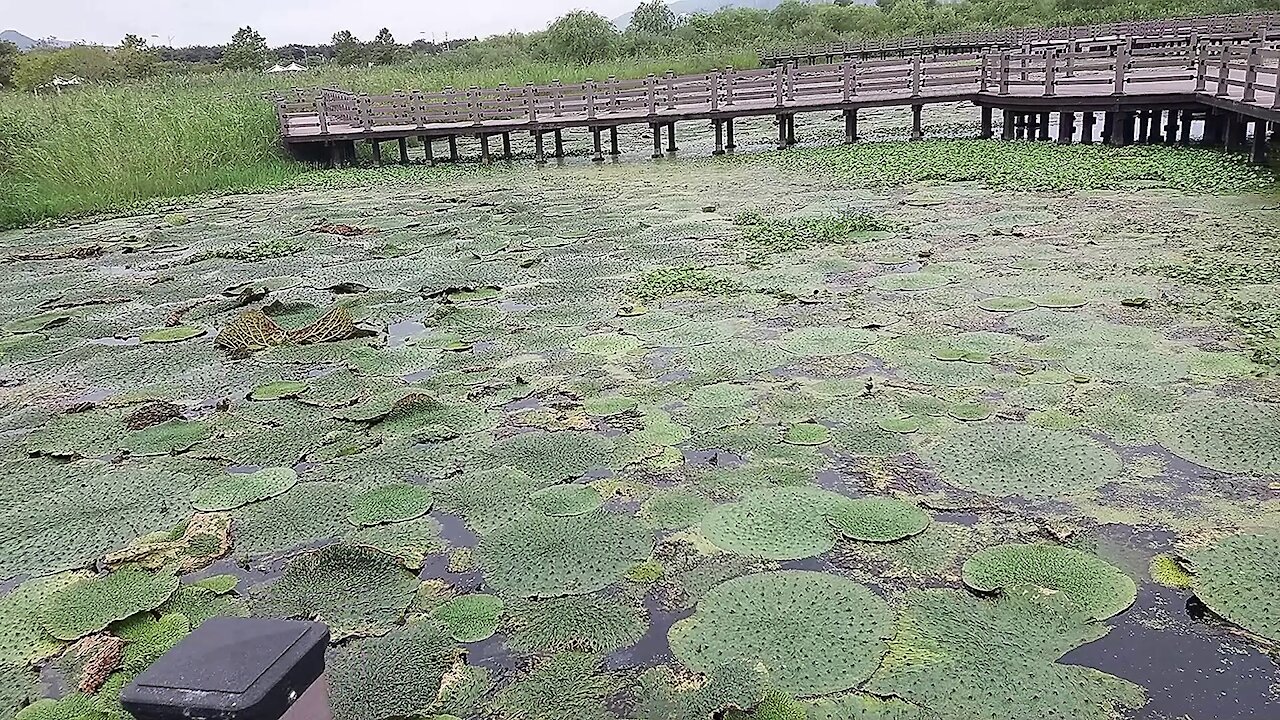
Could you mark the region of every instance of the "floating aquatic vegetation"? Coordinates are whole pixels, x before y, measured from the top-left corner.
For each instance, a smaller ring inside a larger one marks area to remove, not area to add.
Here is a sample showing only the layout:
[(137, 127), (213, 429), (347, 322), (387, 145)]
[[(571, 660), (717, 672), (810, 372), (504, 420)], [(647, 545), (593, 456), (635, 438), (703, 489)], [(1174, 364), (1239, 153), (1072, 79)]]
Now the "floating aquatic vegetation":
[(484, 535), (477, 547), (477, 559), (484, 570), (486, 581), (501, 594), (512, 597), (551, 597), (592, 592), (605, 587), (623, 576), (632, 565), (649, 557), (652, 547), (652, 538), (631, 516), (598, 510), (575, 516), (551, 516), (535, 511), (526, 512)]
[(493, 707), (498, 717), (511, 720), (560, 720), (567, 718), (586, 720), (607, 720), (613, 715), (606, 710), (605, 701), (623, 686), (621, 679), (599, 671), (600, 660), (597, 656), (575, 652), (564, 652), (549, 658), (499, 692), (494, 699)]
[(669, 634), (672, 651), (684, 663), (702, 672), (729, 661), (763, 664), (773, 688), (802, 696), (818, 695), (855, 688), (872, 675), (887, 650), (886, 640), (892, 635), (892, 615), (884, 601), (861, 584), (829, 574), (804, 571), (781, 571), (740, 577), (717, 586), (700, 601), (695, 615), (674, 625)]
[(578, 478), (588, 470), (611, 467), (613, 443), (607, 438), (596, 433), (575, 431), (543, 432), (539, 431), (520, 434), (500, 441), (487, 451), (495, 465), (507, 466), (525, 473), (535, 480), (562, 480)]
[(289, 468), (267, 468), (250, 473), (229, 473), (199, 487), (192, 493), (191, 502), (194, 509), (209, 512), (232, 510), (242, 506), (278, 495), (287, 491), (298, 482), (297, 472)]
[(1089, 619), (1104, 620), (1130, 607), (1136, 598), (1135, 582), (1116, 567), (1092, 555), (1072, 548), (1044, 543), (1003, 545), (982, 550), (968, 559), (963, 566), (964, 583), (970, 587), (985, 592), (1016, 590), (1020, 586), (1028, 586), (1063, 593), (1074, 608)]
[(291, 560), (280, 580), (252, 589), (252, 606), (255, 614), (286, 618), (323, 619), (330, 625), (332, 638), (339, 640), (345, 637), (378, 634), (397, 624), (407, 611), (419, 581), (390, 555), (371, 548), (338, 544), (298, 556)]
[(855, 540), (873, 542), (890, 542), (904, 539), (923, 532), (931, 522), (931, 517), (916, 505), (888, 497), (866, 497), (837, 503), (826, 512), (826, 518), (844, 537)]
[(716, 506), (704, 515), (699, 527), (703, 535), (720, 549), (752, 557), (776, 560), (798, 559), (818, 555), (831, 549), (835, 543), (836, 531), (824, 520), (825, 514), (835, 509), (846, 499), (839, 495), (812, 487), (778, 487), (758, 490), (748, 493), (739, 501)]
[(352, 498), (351, 510), (347, 513), (347, 518), (353, 525), (366, 526), (401, 522), (417, 518), (427, 513), (432, 505), (432, 496), (429, 488), (419, 485), (404, 483), (396, 483), (376, 487), (359, 494)]
[(1228, 399), (1194, 401), (1172, 416), (1159, 432), (1161, 443), (1181, 457), (1216, 470), (1228, 472), (1280, 475), (1280, 405)]
[(582, 515), (599, 507), (602, 501), (600, 493), (594, 488), (588, 485), (572, 484), (553, 485), (536, 491), (529, 498), (530, 504), (547, 515), (560, 516)]
[(453, 598), (436, 607), (431, 614), (432, 618), (443, 626), (454, 640), (465, 643), (481, 641), (492, 636), (497, 629), (504, 606), (502, 599), (492, 595), (477, 593)]
[(1036, 498), (1068, 496), (1097, 488), (1121, 472), (1121, 461), (1114, 452), (1090, 438), (1074, 433), (1005, 422), (961, 424), (934, 443), (922, 445), (918, 450), (919, 454), (937, 469), (942, 478), (963, 488), (998, 496), (1019, 495)]
[(624, 592), (613, 593), (606, 591), (596, 594), (516, 601), (509, 606), (509, 642), (513, 648), (526, 652), (553, 653), (568, 650), (595, 653), (605, 653), (633, 645), (643, 637), (648, 627), (647, 614), (636, 594)]
[(357, 640), (334, 651), (327, 665), (327, 675), (330, 686), (330, 700), (335, 720), (385, 720), (433, 711), (440, 698), (443, 683), (457, 661), (460, 651), (441, 627), (433, 622), (420, 621), (391, 631), (384, 636)]
[(698, 523), (703, 516), (712, 506), (711, 500), (702, 495), (684, 488), (661, 488), (644, 501), (637, 516), (648, 526), (661, 529), (682, 529)]
[(179, 585), (174, 575), (123, 568), (105, 576), (81, 579), (60, 588), (46, 597), (39, 612), (40, 622), (52, 637), (66, 641), (71, 641), (102, 630), (112, 623), (140, 612), (154, 609), (164, 603)]
[(1114, 717), (1118, 709), (1140, 707), (1146, 700), (1140, 687), (1099, 670), (1055, 662), (1066, 652), (1106, 635), (1107, 627), (1086, 621), (1062, 594), (1047, 595), (1035, 590), (1009, 593), (991, 601), (948, 589), (909, 591), (900, 610), (889, 652), (865, 689), (877, 695), (897, 697), (957, 720), (975, 720), (997, 716), (1026, 720), (1046, 717), (1103, 720)]
[(1276, 560), (1280, 545), (1280, 532), (1264, 531), (1231, 535), (1188, 555), (1188, 563), (1192, 572), (1191, 587), (1197, 596), (1214, 612), (1253, 633), (1274, 642), (1280, 642), (1280, 574), (1277, 570)]

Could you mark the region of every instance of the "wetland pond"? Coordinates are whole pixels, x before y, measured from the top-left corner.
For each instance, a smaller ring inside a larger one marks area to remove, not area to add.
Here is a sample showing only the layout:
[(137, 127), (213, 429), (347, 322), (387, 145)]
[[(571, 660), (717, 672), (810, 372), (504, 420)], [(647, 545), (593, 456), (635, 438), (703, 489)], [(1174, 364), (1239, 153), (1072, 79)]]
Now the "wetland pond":
[[(336, 172), (281, 193), (191, 199), (150, 213), (0, 234), (0, 486), (0, 718), (122, 718), (118, 690), (204, 619), (221, 614), (322, 619), (333, 630), (327, 670), (337, 720), (456, 717), (533, 720), (838, 719), (1234, 719), (1274, 717), (1280, 698), (1280, 381), (1280, 218), (1272, 176), (1215, 153), (1173, 148), (889, 140), (881, 143), (680, 161)], [(740, 145), (768, 142), (764, 121), (739, 129)], [(681, 147), (703, 147), (704, 128)]]

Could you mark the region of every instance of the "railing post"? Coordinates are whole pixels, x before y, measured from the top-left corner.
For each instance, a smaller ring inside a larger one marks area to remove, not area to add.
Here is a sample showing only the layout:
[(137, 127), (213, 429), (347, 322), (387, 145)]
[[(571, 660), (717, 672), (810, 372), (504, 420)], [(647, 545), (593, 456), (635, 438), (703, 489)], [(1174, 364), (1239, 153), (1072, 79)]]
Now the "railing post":
[(734, 69), (731, 67), (727, 67), (724, 72), (724, 78), (725, 106), (732, 106), (734, 103), (733, 97), (734, 81)]
[(1256, 46), (1251, 46), (1248, 55), (1244, 81), (1245, 84), (1242, 98), (1244, 102), (1253, 102), (1256, 97), (1257, 66), (1259, 61), (1259, 48)]
[(563, 86), (560, 80), (553, 78), (552, 87), (553, 116), (558, 117), (562, 115), (563, 91)]
[(1219, 63), (1218, 85), (1215, 94), (1218, 96), (1228, 96), (1228, 82), (1230, 69), (1231, 47), (1224, 43), (1220, 54)]
[(361, 95), (358, 99), (358, 105), (360, 116), (360, 125), (366, 132), (372, 128), (371, 105), (370, 99), (367, 93)]
[(1044, 94), (1047, 97), (1053, 97), (1055, 93), (1056, 70), (1055, 66), (1056, 62), (1056, 51), (1050, 47), (1045, 50)]
[(1020, 62), (1019, 66), (1020, 70), (1020, 82), (1025, 83), (1028, 79), (1028, 74), (1027, 59), (1031, 52), (1031, 46), (1027, 43), (1023, 43), (1020, 55)]
[(1000, 95), (1009, 95), (1009, 88), (1011, 65), (1008, 51), (1002, 51), (1000, 54), (1000, 63), (998, 93)]
[(1065, 69), (1066, 77), (1074, 77), (1075, 69), (1075, 57), (1079, 50), (1079, 42), (1074, 37), (1068, 42), (1066, 59), (1065, 63), (1066, 67)]
[(666, 83), (667, 104), (667, 108), (674, 110), (676, 106), (675, 79), (676, 77), (673, 71), (668, 71), (665, 76)]
[(917, 97), (920, 95), (922, 82), (922, 59), (921, 55), (917, 54), (913, 58), (912, 68), (911, 87), (912, 97)]
[(1206, 89), (1207, 70), (1208, 42), (1202, 42), (1195, 47), (1194, 51), (1196, 58), (1195, 66), (1196, 70), (1195, 75), (1195, 92), (1202, 92)]
[(532, 82), (528, 82), (524, 89), (528, 118), (530, 122), (537, 122), (538, 117), (537, 115), (536, 88)]
[(841, 63), (842, 87), (842, 95), (844, 102), (850, 102), (852, 95), (852, 83), (853, 79), (852, 70), (852, 61), (846, 60)]
[(1272, 74), (1272, 79), (1273, 101), (1271, 105), (1272, 109), (1280, 108), (1280, 56), (1277, 56), (1277, 67), (1274, 74)]
[(606, 111), (611, 112), (617, 112), (620, 102), (618, 98), (618, 79), (614, 76), (609, 76), (606, 81), (608, 89), (608, 98), (606, 107)]
[(784, 77), (785, 69), (783, 65), (775, 66), (775, 102), (777, 107), (782, 107), (784, 103)]
[(1128, 60), (1128, 50), (1126, 44), (1122, 43), (1117, 48), (1115, 58), (1113, 95), (1124, 95), (1125, 72), (1127, 68)]
[(477, 95), (479, 88), (473, 85), (468, 88), (466, 97), (467, 97), (468, 120), (472, 123), (477, 125), (481, 124), (477, 104)]
[(789, 101), (794, 101), (795, 78), (794, 78), (797, 67), (796, 65), (788, 65), (786, 75), (786, 99)]
[(324, 135), (328, 134), (328, 126), (326, 108), (326, 103), (323, 94), (315, 96), (315, 105), (318, 121), (320, 134)]
[(587, 117), (589, 119), (595, 119), (596, 115), (596, 85), (595, 81), (591, 79), (587, 79), (585, 83), (586, 98), (585, 96)]
[(979, 92), (984, 94), (987, 90), (988, 59), (988, 52), (984, 49), (981, 53), (980, 57), (979, 76)]
[(648, 111), (649, 116), (656, 115), (656, 100), (657, 80), (655, 75), (651, 73), (647, 76), (646, 83), (646, 88)]
[(707, 74), (706, 78), (709, 94), (709, 108), (711, 112), (716, 112), (719, 108), (719, 75), (715, 72)]

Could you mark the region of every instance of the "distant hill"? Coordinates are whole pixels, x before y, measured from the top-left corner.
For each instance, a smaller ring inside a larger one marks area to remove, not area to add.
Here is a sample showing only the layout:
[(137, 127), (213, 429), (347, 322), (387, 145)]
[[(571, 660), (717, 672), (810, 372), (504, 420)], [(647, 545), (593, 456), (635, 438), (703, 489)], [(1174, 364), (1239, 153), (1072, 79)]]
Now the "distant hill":
[[(783, 0), (679, 0), (667, 4), (677, 16), (686, 14), (705, 13), (710, 13), (726, 7), (745, 8), (752, 8), (770, 10), (781, 4)], [(616, 26), (623, 29), (629, 26), (633, 13), (628, 13), (613, 20)], [(811, 2), (816, 0), (805, 0)]]
[(0, 42), (8, 42), (17, 46), (19, 50), (26, 51), (40, 47), (47, 47), (62, 48), (69, 47), (72, 43), (68, 41), (53, 39), (45, 39), (37, 40), (29, 37), (15, 30), (6, 30), (0, 33)]

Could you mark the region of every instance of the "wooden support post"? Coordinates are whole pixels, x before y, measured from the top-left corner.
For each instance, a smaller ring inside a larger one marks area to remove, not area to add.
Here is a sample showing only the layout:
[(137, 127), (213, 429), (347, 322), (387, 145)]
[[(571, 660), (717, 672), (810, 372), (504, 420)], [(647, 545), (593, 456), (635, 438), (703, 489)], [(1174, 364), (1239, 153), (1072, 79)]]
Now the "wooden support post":
[(732, 152), (736, 147), (734, 139), (734, 118), (726, 118), (726, 150)]
[(1134, 143), (1135, 137), (1135, 126), (1137, 118), (1134, 112), (1123, 112), (1119, 115), (1122, 121), (1123, 139), (1122, 145), (1130, 145)]
[(382, 157), (380, 141), (376, 140), (372, 141), (372, 151), (374, 163), (378, 165), (382, 164)]
[(1124, 94), (1125, 90), (1125, 79), (1127, 67), (1129, 60), (1128, 48), (1126, 43), (1121, 43), (1117, 48), (1114, 60), (1114, 70), (1113, 95), (1119, 96)]
[(1036, 126), (1039, 115), (1034, 113), (1024, 115), (1023, 130), (1019, 133), (1020, 137), (1032, 141), (1036, 139)]
[(603, 162), (604, 158), (603, 153), (601, 132), (601, 128), (593, 126), (590, 130), (593, 138), (593, 149), (592, 162)]
[(547, 163), (545, 153), (543, 133), (539, 130), (535, 130), (533, 133), (535, 145), (535, 163), (541, 165)]
[(553, 134), (554, 148), (554, 156), (558, 159), (563, 159), (565, 156), (563, 138), (563, 133), (562, 129), (556, 129)]
[(1014, 116), (1014, 135), (1015, 139), (1020, 140), (1025, 139), (1027, 115), (1020, 113), (1016, 113)]
[(1106, 136), (1106, 144), (1116, 147), (1122, 147), (1125, 143), (1125, 129), (1126, 121), (1122, 112), (1108, 112), (1104, 123), (1105, 127), (1104, 132)]
[(1220, 97), (1228, 95), (1228, 83), (1230, 71), (1230, 63), (1231, 51), (1230, 46), (1224, 43), (1219, 56), (1219, 65), (1218, 82), (1215, 94)]
[(713, 154), (717, 156), (725, 154), (723, 132), (723, 122), (719, 119), (714, 119), (713, 123), (715, 144)]
[(1173, 145), (1177, 142), (1178, 134), (1179, 115), (1178, 111), (1171, 108), (1168, 112), (1168, 119), (1165, 126), (1165, 132), (1164, 143), (1167, 145)]
[(991, 107), (985, 106), (981, 108), (981, 124), (980, 139), (989, 139), (993, 137), (993, 113)]
[(409, 161), (407, 141), (407, 138), (402, 137), (398, 138), (399, 160), (401, 165), (408, 165)]
[(1251, 163), (1260, 165), (1267, 163), (1267, 144), (1268, 140), (1267, 125), (1267, 121), (1258, 119), (1253, 121), (1254, 131), (1251, 148), (1250, 157)]
[(610, 155), (616, 157), (621, 154), (619, 144), (618, 128), (616, 125), (609, 128), (610, 140)]
[(785, 115), (780, 114), (776, 116), (778, 127), (778, 141), (777, 145), (779, 150), (784, 150), (788, 147), (787, 136), (787, 121)]
[(1183, 110), (1181, 113), (1181, 121), (1179, 131), (1179, 143), (1185, 146), (1190, 145), (1191, 139), (1192, 125), (1194, 121), (1194, 114), (1192, 110)]
[(502, 133), (503, 151), (503, 156), (505, 161), (510, 162), (513, 160), (513, 156), (511, 138), (509, 130)]
[(853, 108), (844, 110), (845, 132), (845, 142), (851, 144), (857, 142), (857, 108)]
[(424, 161), (430, 166), (434, 166), (435, 162), (434, 157), (433, 139), (429, 136), (424, 135), (420, 137), (424, 150)]
[(650, 125), (653, 143), (653, 153), (651, 157), (654, 159), (658, 159), (663, 157), (661, 142), (661, 125), (652, 122)]
[(1148, 111), (1142, 110), (1136, 112), (1135, 116), (1136, 120), (1136, 134), (1134, 138), (1135, 142), (1141, 144), (1146, 142), (1147, 138), (1147, 131), (1149, 115)]
[(922, 104), (912, 104), (912, 121), (911, 140), (916, 141), (923, 139), (922, 118)]
[(1224, 144), (1225, 152), (1232, 153), (1240, 152), (1243, 148), (1247, 127), (1243, 118), (1235, 113), (1228, 113), (1226, 120), (1226, 136)]
[(673, 121), (667, 124), (667, 136), (668, 140), (667, 147), (667, 152), (674, 154), (678, 150), (676, 142), (676, 123)]
[(481, 159), (484, 164), (490, 164), (492, 160), (489, 143), (489, 135), (483, 133), (479, 135), (481, 147)]
[(326, 167), (330, 169), (336, 168), (341, 165), (341, 157), (342, 151), (339, 144), (331, 141), (326, 143), (326, 148), (328, 151), (326, 161)]
[(1050, 126), (1051, 117), (1050, 113), (1045, 112), (1040, 114), (1039, 118), (1038, 127), (1039, 132), (1037, 138), (1039, 141), (1046, 141), (1050, 140), (1049, 126)]
[(796, 144), (795, 125), (795, 114), (787, 114), (787, 142), (788, 146), (793, 146)]
[(1093, 144), (1094, 140), (1094, 129), (1095, 117), (1093, 112), (1083, 112), (1081, 115), (1081, 144)]
[(449, 135), (448, 142), (451, 162), (457, 163), (460, 159), (457, 140), (457, 136), (453, 135)]
[(1005, 141), (1010, 141), (1015, 139), (1015, 115), (1012, 110), (1004, 109), (1002, 115), (1002, 124), (1001, 139)]
[(1057, 138), (1056, 142), (1060, 145), (1071, 145), (1073, 137), (1074, 113), (1064, 112), (1060, 112), (1059, 117)]
[(1200, 144), (1203, 147), (1211, 147), (1218, 144), (1221, 140), (1220, 136), (1221, 118), (1215, 110), (1211, 108), (1206, 109), (1203, 124), (1203, 129)]

